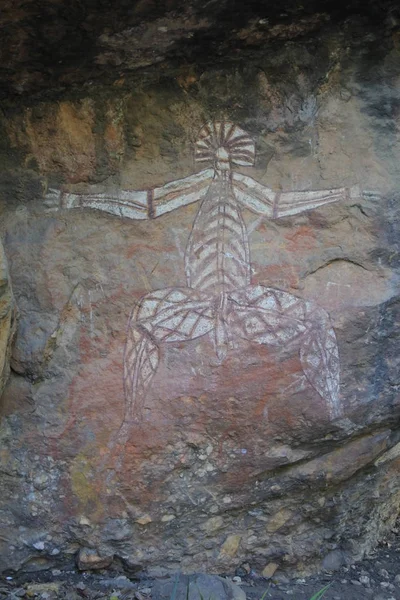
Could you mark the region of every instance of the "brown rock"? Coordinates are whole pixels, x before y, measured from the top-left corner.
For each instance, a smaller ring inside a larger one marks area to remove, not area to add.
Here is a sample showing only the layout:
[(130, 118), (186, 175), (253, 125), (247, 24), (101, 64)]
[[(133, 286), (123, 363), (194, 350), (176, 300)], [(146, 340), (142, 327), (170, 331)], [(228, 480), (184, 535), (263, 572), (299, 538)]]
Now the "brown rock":
[(220, 515), (216, 517), (212, 517), (206, 521), (203, 525), (203, 528), (209, 533), (211, 533), (219, 529), (223, 526), (223, 519)]
[(137, 519), (136, 518), (136, 523), (138, 523), (140, 525), (146, 525), (152, 522), (152, 518), (148, 515), (145, 515), (141, 517)]
[(276, 571), (279, 567), (278, 563), (271, 562), (266, 565), (262, 571), (262, 576), (267, 579), (271, 579)]
[(97, 570), (105, 568), (110, 567), (113, 561), (113, 555), (103, 556), (99, 555), (97, 551), (93, 549), (85, 548), (81, 548), (77, 556), (77, 565), (80, 570)]
[(242, 536), (237, 534), (233, 534), (228, 536), (224, 542), (221, 547), (221, 554), (232, 558), (237, 554)]
[(26, 585), (27, 595), (30, 597), (37, 596), (45, 593), (52, 592), (56, 593), (60, 591), (62, 584), (61, 582), (53, 582), (49, 583), (31, 583)]
[(277, 531), (287, 523), (291, 518), (293, 514), (291, 510), (286, 509), (282, 509), (271, 518), (268, 522), (266, 528), (267, 532), (271, 533), (275, 533)]

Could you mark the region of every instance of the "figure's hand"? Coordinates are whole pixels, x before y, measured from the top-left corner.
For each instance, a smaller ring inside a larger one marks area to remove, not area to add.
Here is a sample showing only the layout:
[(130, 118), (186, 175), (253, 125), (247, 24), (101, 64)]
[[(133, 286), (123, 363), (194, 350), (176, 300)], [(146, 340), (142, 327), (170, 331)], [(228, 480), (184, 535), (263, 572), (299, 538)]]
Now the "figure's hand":
[(361, 192), (361, 197), (368, 202), (378, 202), (382, 200), (382, 193), (376, 190), (364, 189)]
[(358, 184), (350, 187), (349, 190), (349, 194), (350, 198), (355, 200), (363, 199), (372, 202), (381, 200), (382, 196), (380, 192), (376, 190), (364, 189)]
[(44, 200), (44, 204), (47, 208), (55, 210), (55, 209), (59, 209), (61, 206), (62, 191), (58, 189), (53, 188), (49, 188), (45, 196)]

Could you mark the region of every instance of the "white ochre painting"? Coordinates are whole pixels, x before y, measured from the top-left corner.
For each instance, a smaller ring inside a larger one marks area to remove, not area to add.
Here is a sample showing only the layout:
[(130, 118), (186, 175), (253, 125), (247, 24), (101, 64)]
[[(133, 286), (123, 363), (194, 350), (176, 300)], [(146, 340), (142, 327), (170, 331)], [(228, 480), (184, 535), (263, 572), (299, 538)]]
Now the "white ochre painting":
[(235, 167), (250, 167), (254, 165), (255, 147), (253, 139), (237, 125), (226, 120), (205, 125), (199, 132), (195, 150), (195, 161), (207, 167), (191, 176), (145, 191), (119, 190), (112, 194), (75, 194), (51, 190), (50, 195), (58, 195), (61, 208), (97, 209), (128, 219), (152, 219), (191, 203), (198, 202), (199, 206), (185, 250), (185, 281), (182, 286), (154, 290), (141, 298), (130, 317), (124, 357), (124, 384), (126, 404), (125, 418), (120, 431), (122, 437), (126, 436), (131, 422), (141, 419), (147, 392), (158, 367), (160, 346), (199, 338), (207, 335), (212, 337), (216, 355), (221, 362), (239, 339), (272, 347), (294, 348), (298, 351), (304, 376), (324, 401), (331, 419), (342, 414), (339, 396), (340, 368), (337, 340), (328, 313), (316, 304), (281, 290), (252, 283), (249, 237), (242, 214), (243, 209), (274, 219), (293, 215), (358, 195), (358, 186), (325, 190), (277, 192), (236, 171)]

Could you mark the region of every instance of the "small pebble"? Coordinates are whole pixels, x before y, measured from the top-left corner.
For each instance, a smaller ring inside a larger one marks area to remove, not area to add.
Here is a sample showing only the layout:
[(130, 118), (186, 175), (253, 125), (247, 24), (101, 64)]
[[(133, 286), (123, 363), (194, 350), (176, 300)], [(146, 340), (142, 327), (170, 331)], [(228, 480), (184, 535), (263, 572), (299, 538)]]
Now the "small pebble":
[(369, 586), (370, 584), (370, 577), (369, 577), (366, 575), (361, 575), (359, 579), (360, 583), (366, 586)]
[(62, 571), (61, 573), (61, 570), (57, 569), (53, 569), (52, 571), (52, 575), (54, 576), (58, 576), (61, 575)]
[(34, 548), (41, 551), (42, 550), (44, 550), (45, 546), (44, 542), (43, 541), (39, 541), (32, 544)]
[(86, 589), (86, 587), (85, 583), (81, 582), (80, 582), (76, 585), (76, 589), (77, 589), (82, 591)]
[(274, 583), (280, 586), (288, 585), (290, 582), (289, 578), (282, 574), (277, 574), (279, 575), (274, 575), (273, 579)]
[(387, 570), (382, 568), (382, 569), (379, 570), (379, 575), (384, 578), (387, 579), (389, 579), (389, 574)]
[(237, 584), (241, 583), (242, 582), (242, 578), (239, 576), (234, 576), (232, 579), (233, 582)]
[(358, 580), (351, 580), (351, 582), (353, 585), (360, 586), (362, 585), (360, 581)]
[(148, 587), (143, 587), (145, 588), (140, 588), (139, 590), (142, 594), (146, 595), (150, 595), (152, 590), (152, 589)]
[(246, 562), (247, 563), (244, 563), (237, 569), (235, 574), (238, 576), (239, 576), (243, 577), (247, 575), (251, 572), (251, 568), (250, 564)]
[(384, 581), (386, 582), (381, 582), (380, 585), (382, 588), (388, 588), (390, 584), (389, 583), (389, 582)]

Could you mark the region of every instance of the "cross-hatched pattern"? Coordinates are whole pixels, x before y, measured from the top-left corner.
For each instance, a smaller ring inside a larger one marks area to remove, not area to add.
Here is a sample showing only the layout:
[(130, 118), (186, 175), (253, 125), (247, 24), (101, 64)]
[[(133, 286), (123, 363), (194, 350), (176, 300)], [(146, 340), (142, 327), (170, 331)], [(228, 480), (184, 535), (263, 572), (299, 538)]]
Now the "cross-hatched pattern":
[(283, 346), (292, 342), (306, 331), (307, 327), (305, 321), (306, 314), (304, 301), (288, 293), (258, 285), (249, 287), (229, 294), (229, 310), (228, 315), (229, 325), (237, 336), (255, 342), (275, 346)]
[(130, 420), (136, 415), (141, 415), (146, 392), (157, 370), (159, 359), (159, 343), (165, 343), (195, 339), (206, 334), (212, 330), (214, 325), (214, 309), (209, 297), (199, 293), (189, 288), (168, 288), (152, 292), (142, 298), (139, 305), (133, 312), (129, 323), (124, 360), (124, 383), (126, 403), (125, 422)]
[(200, 293), (190, 288), (166, 288), (166, 289), (154, 291), (142, 298), (136, 317), (136, 326), (147, 333), (157, 342), (172, 342), (196, 339), (212, 330), (214, 322), (214, 310), (209, 296)]
[(124, 422), (132, 420), (136, 414), (140, 416), (145, 398), (146, 392), (156, 372), (159, 361), (159, 347), (146, 333), (137, 328), (136, 321), (137, 307), (133, 312), (129, 322), (124, 357), (124, 379), (125, 405), (125, 417)]
[(340, 416), (341, 412), (341, 407), (339, 395), (340, 369), (340, 361), (337, 341), (335, 332), (330, 322), (329, 317), (322, 309), (317, 308), (308, 315), (308, 322), (309, 326), (301, 344), (300, 351), (300, 357), (303, 370), (309, 382), (325, 400), (327, 404), (332, 418)]
[(298, 344), (302, 367), (308, 381), (326, 401), (332, 418), (340, 415), (339, 386), (340, 363), (336, 337), (327, 312), (312, 303), (296, 297), (286, 292), (258, 285), (228, 294), (227, 320), (231, 334), (253, 342), (283, 349)]

